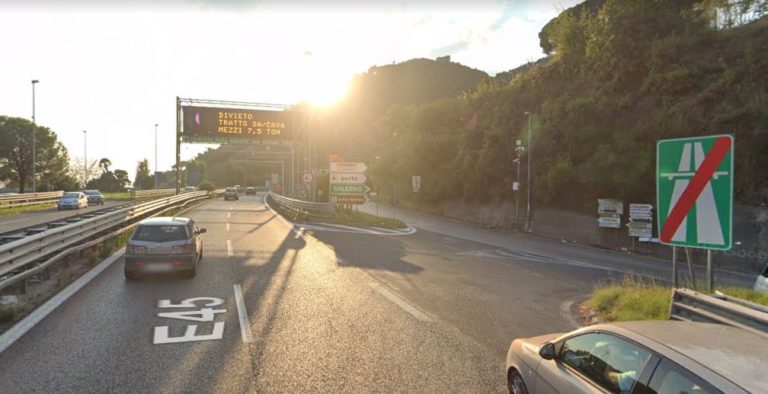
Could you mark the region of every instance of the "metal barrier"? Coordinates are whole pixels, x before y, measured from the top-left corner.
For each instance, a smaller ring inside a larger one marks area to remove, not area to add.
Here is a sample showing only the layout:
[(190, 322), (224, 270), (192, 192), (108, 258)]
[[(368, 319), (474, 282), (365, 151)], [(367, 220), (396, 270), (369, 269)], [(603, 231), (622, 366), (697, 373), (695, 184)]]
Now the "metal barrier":
[(88, 239), (105, 232), (120, 227), (120, 229), (100, 238), (105, 239), (125, 231), (141, 219), (178, 206), (184, 206), (189, 203), (214, 197), (221, 193), (193, 192), (150, 201), (138, 204), (103, 215), (45, 231), (7, 244), (0, 245), (0, 290), (16, 283), (46, 268), (53, 263), (94, 243), (94, 240), (83, 244)]
[(143, 199), (157, 197), (172, 195), (176, 193), (176, 189), (153, 189), (149, 190), (134, 190), (131, 194), (132, 198), (137, 199)]
[(270, 191), (267, 196), (269, 201), (273, 202), (281, 209), (293, 215), (297, 218), (329, 218), (333, 217), (334, 211), (334, 205), (326, 203), (315, 203), (289, 198)]
[(727, 296), (714, 296), (703, 294), (687, 289), (674, 289), (670, 310), (670, 320), (676, 320), (706, 322), (723, 324), (741, 328), (764, 335), (768, 334), (768, 308), (743, 300)]
[(9, 208), (55, 202), (58, 199), (63, 195), (64, 191), (53, 191), (55, 192), (33, 193), (28, 193), (9, 195), (0, 195), (0, 209), (5, 208)]

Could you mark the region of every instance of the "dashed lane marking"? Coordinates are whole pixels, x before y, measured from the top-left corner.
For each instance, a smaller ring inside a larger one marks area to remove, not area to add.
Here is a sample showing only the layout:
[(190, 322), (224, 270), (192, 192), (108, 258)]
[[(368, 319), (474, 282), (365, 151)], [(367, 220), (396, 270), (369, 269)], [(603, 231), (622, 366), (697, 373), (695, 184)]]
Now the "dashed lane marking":
[(422, 321), (429, 322), (432, 320), (423, 313), (414, 307), (398, 296), (391, 292), (381, 285), (373, 282), (369, 285), (380, 294), (386, 298), (417, 319)]
[(233, 256), (233, 250), (231, 240), (227, 240), (227, 250), (228, 256)]
[(241, 329), (241, 336), (244, 343), (249, 343), (253, 341), (252, 334), (250, 324), (247, 313), (245, 307), (244, 300), (240, 284), (234, 284), (234, 291), (237, 310)]

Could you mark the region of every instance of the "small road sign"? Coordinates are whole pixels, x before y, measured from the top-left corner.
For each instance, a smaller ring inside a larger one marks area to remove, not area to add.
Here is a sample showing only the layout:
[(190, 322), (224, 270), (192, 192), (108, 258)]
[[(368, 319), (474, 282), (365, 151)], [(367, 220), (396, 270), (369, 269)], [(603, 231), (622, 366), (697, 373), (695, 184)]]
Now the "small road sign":
[(419, 192), (420, 192), (421, 186), (421, 176), (412, 176), (412, 190), (414, 193)]
[(333, 174), (334, 172), (341, 173), (364, 173), (368, 168), (366, 164), (362, 162), (330, 162), (330, 170)]
[(308, 185), (312, 183), (313, 179), (313, 177), (311, 173), (309, 172), (307, 172), (303, 174), (302, 178), (302, 182), (306, 185)]
[(366, 185), (352, 184), (330, 184), (330, 193), (335, 194), (363, 194), (367, 193), (370, 189)]
[(734, 156), (734, 138), (729, 135), (715, 135), (711, 136), (663, 140), (657, 142), (657, 169), (656, 173), (659, 237), (662, 244), (707, 249), (730, 250), (732, 241), (732, 223)]
[(330, 178), (330, 183), (337, 184), (362, 184), (366, 182), (367, 178), (364, 174), (358, 173), (331, 173)]
[(360, 194), (358, 195), (334, 195), (335, 203), (341, 204), (345, 204), (360, 205), (365, 204), (368, 200), (365, 195)]

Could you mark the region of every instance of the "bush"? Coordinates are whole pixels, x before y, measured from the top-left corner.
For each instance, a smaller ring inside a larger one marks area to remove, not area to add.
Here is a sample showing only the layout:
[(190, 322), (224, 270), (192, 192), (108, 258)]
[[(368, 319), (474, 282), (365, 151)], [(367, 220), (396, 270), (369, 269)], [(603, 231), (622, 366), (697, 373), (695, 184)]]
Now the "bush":
[(215, 190), (216, 188), (214, 184), (211, 181), (205, 180), (198, 185), (198, 189), (201, 190), (210, 192)]

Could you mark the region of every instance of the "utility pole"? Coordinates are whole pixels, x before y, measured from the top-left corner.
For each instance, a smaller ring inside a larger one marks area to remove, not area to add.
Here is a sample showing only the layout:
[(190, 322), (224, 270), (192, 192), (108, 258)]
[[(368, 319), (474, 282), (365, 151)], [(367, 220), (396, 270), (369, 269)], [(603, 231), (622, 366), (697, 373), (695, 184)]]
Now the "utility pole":
[(88, 167), (87, 162), (88, 164), (87, 157), (87, 134), (86, 130), (83, 130), (84, 138), (84, 178), (83, 189), (85, 189), (88, 181)]
[(515, 150), (517, 153), (517, 157), (514, 161), (517, 165), (516, 185), (515, 194), (515, 227), (519, 232), (519, 224), (520, 220), (519, 215), (519, 202), (520, 198), (519, 194), (520, 188), (520, 174), (521, 154), (525, 149), (521, 140), (516, 140), (516, 146)]
[(526, 223), (526, 232), (532, 232), (531, 219), (531, 191), (532, 187), (531, 180), (531, 172), (532, 150), (532, 118), (533, 114), (529, 112), (525, 112), (526, 115), (528, 115), (528, 155), (527, 178), (527, 200)]
[(32, 125), (32, 188), (32, 193), (36, 192), (36, 129), (35, 103), (35, 86), (40, 80), (32, 80)]
[(158, 190), (158, 159), (157, 138), (157, 129), (159, 125), (160, 124), (154, 124), (155, 130), (155, 158), (154, 185), (154, 189)]

